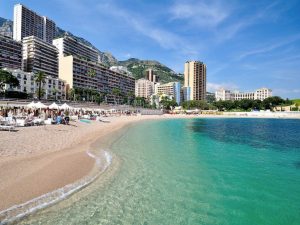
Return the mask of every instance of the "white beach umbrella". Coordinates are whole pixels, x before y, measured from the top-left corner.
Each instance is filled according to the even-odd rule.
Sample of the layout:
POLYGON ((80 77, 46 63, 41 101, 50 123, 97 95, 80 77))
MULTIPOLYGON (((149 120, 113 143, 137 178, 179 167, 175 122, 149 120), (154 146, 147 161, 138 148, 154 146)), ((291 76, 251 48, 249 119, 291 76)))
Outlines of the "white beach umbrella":
POLYGON ((27 108, 35 108, 36 102, 35 104, 33 100, 32 102, 26 105, 27 108))
POLYGON ((59 109, 59 107, 55 102, 53 103, 50 105, 49 104, 49 109, 59 109))
POLYGON ((61 108, 59 109, 67 110, 73 108, 65 103, 59 107, 61 108))
POLYGON ((39 109, 43 109, 48 107, 44 104, 40 102, 39 102, 37 103, 36 103, 34 107, 39 109))

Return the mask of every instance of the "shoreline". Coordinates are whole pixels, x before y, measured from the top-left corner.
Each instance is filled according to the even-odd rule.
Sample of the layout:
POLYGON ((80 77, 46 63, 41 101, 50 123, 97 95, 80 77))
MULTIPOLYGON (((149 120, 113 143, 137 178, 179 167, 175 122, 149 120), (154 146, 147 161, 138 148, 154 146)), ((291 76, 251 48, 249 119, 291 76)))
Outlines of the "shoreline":
MULTIPOLYGON (((5 136, 1 142, 5 141, 0 148, 0 188, 0 212, 16 205, 18 205, 83 179, 92 173, 95 166, 95 159, 89 156, 86 152, 91 150, 93 152, 100 142, 108 144, 108 142, 114 141, 119 137, 110 137, 128 125, 147 120, 171 119, 214 118, 251 118, 246 116, 233 116, 223 115, 219 116, 209 115, 164 115, 160 116, 115 117, 109 118, 112 123, 102 123, 93 121, 90 125, 77 123, 69 131, 80 134, 68 136, 63 142, 53 143, 53 139, 52 135, 57 138, 56 134, 61 130, 65 131, 66 126, 62 125, 52 127, 45 131, 45 127, 31 127, 21 129, 19 136, 31 137, 36 140, 38 134, 44 132, 48 132, 48 136, 39 138, 43 139, 34 145, 37 149, 34 148, 29 151, 24 151, 20 149, 11 150, 11 147, 8 152, 2 151, 7 146, 6 139, 9 142, 13 140, 19 148, 23 146, 17 144, 24 139, 14 138, 15 132, 6 133, 5 136), (43 141, 50 139, 49 145, 41 150, 38 149, 43 141)), ((263 117, 253 117, 258 119, 263 117)), ((290 119, 288 118, 278 118, 281 119, 290 119)))
MULTIPOLYGON (((68 139, 68 148, 62 143, 63 148, 55 148, 57 145, 50 140, 48 148, 39 151, 34 149, 29 151, 24 152, 21 148, 20 151, 11 149, 3 154, 2 149, 7 147, 7 143, 0 147, 1 154, 0 161, 0 213, 14 206, 18 205, 55 190, 80 180, 92 174, 95 164, 95 158, 92 158, 86 151, 94 152, 98 142, 104 143, 114 139, 112 135, 126 126, 133 123, 151 119, 151 120, 160 118, 160 116, 143 116, 141 117, 121 117, 109 118, 112 123, 102 123, 93 121, 91 124, 85 125, 88 129, 82 128, 72 132, 79 132, 83 131, 83 135, 76 135, 72 138, 68 139)), ((27 127, 20 130, 26 137, 31 136, 34 138, 44 127, 27 127)), ((7 132, 6 135, 16 143, 23 140, 14 139, 14 132, 7 132)), ((67 127, 63 125, 55 126, 56 127, 49 133, 54 134, 59 129, 67 127)), ((41 137, 44 141, 48 138, 52 139, 50 134, 46 137, 41 137)))

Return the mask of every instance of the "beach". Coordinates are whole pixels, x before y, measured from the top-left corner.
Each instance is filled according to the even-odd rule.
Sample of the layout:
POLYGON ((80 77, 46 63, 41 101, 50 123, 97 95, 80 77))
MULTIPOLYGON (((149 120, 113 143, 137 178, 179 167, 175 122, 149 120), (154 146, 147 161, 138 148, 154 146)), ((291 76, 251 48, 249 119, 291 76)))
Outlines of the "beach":
POLYGON ((100 139, 104 142, 109 138, 114 138, 114 133, 124 127, 135 122, 146 120, 150 120, 180 118, 210 118, 208 117, 221 118, 232 117, 234 116, 186 115, 163 115, 159 116, 131 116, 109 117, 110 124, 97 121, 91 121, 88 123, 77 121, 67 125, 39 126, 19 128, 17 132, 1 132, 0 159, 0 212, 13 206, 21 204, 32 199, 60 188, 79 180, 86 176, 88 176, 95 166, 95 159, 86 154, 88 150, 92 150, 91 145, 100 139))
POLYGON ((15 205, 23 203, 41 195, 52 191, 74 182, 89 174, 95 164, 95 160, 86 153, 90 148, 91 144, 102 137, 113 137, 113 133, 130 123, 142 120, 158 118, 160 116, 146 116, 140 117, 137 116, 133 117, 115 117, 107 118, 111 123, 102 123, 98 121, 90 121, 90 123, 76 122, 71 122, 71 125, 40 126, 19 128, 17 132, 1 132, 0 161, 0 211, 6 209, 15 205))

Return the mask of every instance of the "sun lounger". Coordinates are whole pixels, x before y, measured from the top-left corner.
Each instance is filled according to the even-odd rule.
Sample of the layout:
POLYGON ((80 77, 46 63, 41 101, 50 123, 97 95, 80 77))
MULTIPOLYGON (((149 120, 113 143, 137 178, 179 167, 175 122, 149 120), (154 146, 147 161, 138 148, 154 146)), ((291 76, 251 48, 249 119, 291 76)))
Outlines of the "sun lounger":
POLYGON ((0 130, 9 131, 15 130, 15 126, 9 125, 0 125, 0 130))

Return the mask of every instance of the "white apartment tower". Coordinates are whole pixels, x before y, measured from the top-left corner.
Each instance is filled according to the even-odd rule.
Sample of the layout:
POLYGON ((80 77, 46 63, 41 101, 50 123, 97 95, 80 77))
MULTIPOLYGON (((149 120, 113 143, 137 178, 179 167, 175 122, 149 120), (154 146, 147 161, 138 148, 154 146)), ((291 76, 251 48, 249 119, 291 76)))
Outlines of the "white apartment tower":
POLYGON ((154 94, 154 82, 152 82, 146 79, 142 78, 138 80, 136 80, 135 85, 135 96, 138 97, 142 97, 147 98, 154 94))
POLYGON ((205 100, 206 98, 206 66, 203 62, 195 61, 188 61, 185 63, 184 76, 184 87, 189 87, 190 91, 189 93, 190 95, 188 99, 191 100, 205 100))
POLYGON ((56 28, 56 26, 54 22, 48 18, 47 17, 38 15, 37 13, 31 10, 20 4, 16 4, 14 7, 14 18, 13 35, 13 39, 17 41, 22 41, 23 38, 29 36, 34 36, 39 38, 47 42, 52 44, 52 41, 55 36, 56 28))

